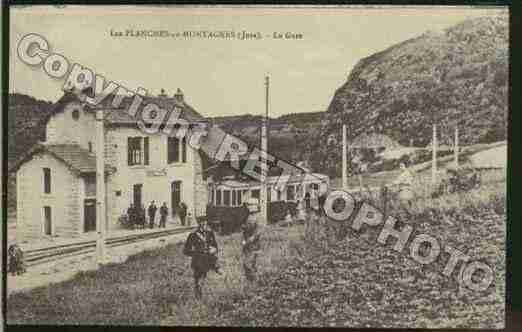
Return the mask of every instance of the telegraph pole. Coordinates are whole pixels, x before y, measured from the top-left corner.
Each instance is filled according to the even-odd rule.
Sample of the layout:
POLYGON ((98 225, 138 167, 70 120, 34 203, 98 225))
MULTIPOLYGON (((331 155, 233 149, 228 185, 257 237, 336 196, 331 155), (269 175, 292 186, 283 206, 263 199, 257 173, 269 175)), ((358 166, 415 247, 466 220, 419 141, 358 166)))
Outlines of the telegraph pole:
POLYGON ((269 78, 267 75, 265 78, 265 116, 263 119, 261 131, 261 143, 262 157, 264 161, 266 167, 261 172, 261 214, 263 223, 268 224, 268 207, 269 203, 268 200, 267 183, 268 163, 267 159, 268 149, 268 130, 269 98, 269 78))
POLYGON ((96 205, 97 236, 96 251, 96 265, 99 267, 105 261, 105 248, 106 226, 105 193, 105 169, 104 154, 105 150, 104 137, 104 122, 103 124, 104 115, 103 110, 97 110, 96 113, 96 205))
POLYGON ((346 143, 347 137, 347 131, 346 124, 343 124, 342 131, 342 138, 343 142, 342 147, 342 189, 346 190, 347 188, 347 141, 346 143))
POLYGON ((432 184, 435 184, 437 180, 437 133, 436 124, 433 124, 433 128, 432 147, 432 176, 431 180, 432 184))
POLYGON ((459 157, 459 139, 458 126, 456 126, 455 129, 454 148, 454 157, 455 169, 458 169, 459 163, 458 159, 459 157))

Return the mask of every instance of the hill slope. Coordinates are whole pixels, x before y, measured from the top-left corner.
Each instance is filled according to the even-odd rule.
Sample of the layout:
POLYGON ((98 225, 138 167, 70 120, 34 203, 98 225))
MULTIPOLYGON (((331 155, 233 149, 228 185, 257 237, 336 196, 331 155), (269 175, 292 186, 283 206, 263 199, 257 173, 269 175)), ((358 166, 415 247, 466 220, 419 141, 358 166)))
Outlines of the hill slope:
POLYGON ((459 127, 461 144, 470 144, 503 140, 507 138, 508 94, 508 46, 509 40, 508 19, 506 15, 468 20, 440 32, 428 32, 418 37, 403 42, 359 61, 351 72, 345 84, 338 88, 325 114, 320 137, 311 138, 311 150, 322 149, 322 156, 318 160, 325 160, 327 138, 331 133, 339 139, 343 122, 348 125, 349 139, 363 133, 380 133, 388 135, 403 145, 424 146, 430 142, 432 122, 439 124, 440 141, 446 144, 450 143, 455 125, 459 127))
POLYGON ((8 162, 11 163, 23 152, 31 148, 38 140, 43 140, 45 133, 45 125, 44 121, 48 115, 52 105, 52 103, 46 101, 38 100, 30 96, 16 93, 9 94, 8 103, 8 162))

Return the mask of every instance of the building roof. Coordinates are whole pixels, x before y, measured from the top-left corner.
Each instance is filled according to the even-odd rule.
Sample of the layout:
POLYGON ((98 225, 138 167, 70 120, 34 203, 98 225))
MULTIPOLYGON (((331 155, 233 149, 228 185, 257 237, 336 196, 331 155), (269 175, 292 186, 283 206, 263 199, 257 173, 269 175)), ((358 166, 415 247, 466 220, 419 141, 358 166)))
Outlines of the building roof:
MULTIPOLYGON (((96 173, 96 159, 95 155, 75 144, 44 144, 38 143, 18 160, 11 171, 15 171, 25 162, 32 158, 32 156, 38 153, 48 153, 64 163, 73 170, 81 174, 90 173, 96 173)), ((105 165, 105 172, 112 172, 116 169, 109 165, 105 165)))
MULTIPOLYGON (((308 174, 304 174, 301 176, 296 175, 291 177, 287 180, 286 185, 291 185, 303 183, 316 183, 321 182, 326 183, 329 181, 329 177, 327 175, 318 173, 312 173, 308 174)), ((249 180, 250 181, 227 180, 223 180, 215 184, 218 186, 223 186, 231 188, 245 188, 255 189, 260 188, 261 183, 259 181, 255 181, 249 180)), ((267 185, 272 186, 276 185, 280 177, 278 176, 269 176, 267 179, 267 185)))
POLYGON ((505 168, 507 165, 507 144, 502 145, 498 145, 488 149, 480 151, 468 157, 473 167, 478 168, 505 168))
MULTIPOLYGON (((87 106, 85 111, 94 111, 100 109, 104 110, 106 123, 116 125, 121 125, 136 126, 137 122, 136 119, 126 112, 131 105, 134 97, 125 96, 117 108, 112 105, 115 95, 111 94, 105 97, 99 104, 94 107, 87 106)), ((154 103, 161 108, 170 111, 176 107, 181 110, 179 118, 188 121, 189 123, 204 122, 207 120, 193 108, 185 102, 181 94, 177 94, 178 98, 165 95, 156 97, 152 96, 143 97, 140 109, 147 104, 154 103)), ((71 102, 81 102, 77 95, 71 92, 67 92, 54 104, 47 121, 55 114, 63 111, 66 105, 71 102)))
MULTIPOLYGON (((142 106, 152 103, 165 110, 170 111, 174 109, 175 107, 181 109, 180 118, 189 122, 189 123, 206 121, 205 118, 183 100, 179 100, 173 97, 163 96, 153 97, 151 96, 143 97, 142 106)), ((126 111, 132 103, 133 97, 124 97, 118 108, 113 108, 112 103, 115 96, 109 95, 98 105, 93 109, 103 109, 107 112, 106 121, 110 123, 123 124, 135 124, 136 120, 130 115, 126 111)))
POLYGON ((361 134, 352 141, 349 145, 350 148, 364 148, 362 149, 379 148, 384 147, 388 149, 394 149, 401 148, 401 145, 390 137, 383 134, 361 134))

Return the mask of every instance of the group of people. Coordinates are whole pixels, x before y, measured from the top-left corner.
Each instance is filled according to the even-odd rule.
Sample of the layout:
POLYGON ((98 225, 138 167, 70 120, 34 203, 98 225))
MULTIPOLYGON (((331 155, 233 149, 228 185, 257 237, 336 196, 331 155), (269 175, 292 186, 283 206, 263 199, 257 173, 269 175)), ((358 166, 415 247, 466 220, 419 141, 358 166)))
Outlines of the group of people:
POLYGON ((311 192, 306 192, 304 198, 301 200, 297 200, 296 205, 296 212, 294 215, 289 209, 284 220, 288 223, 292 223, 294 220, 301 223, 305 222, 310 214, 311 211, 314 211, 314 214, 318 216, 320 211, 322 211, 322 208, 326 199, 326 194, 320 194, 318 189, 316 188, 309 191, 311 192))
MULTIPOLYGON (((195 296, 199 299, 202 295, 200 281, 206 277, 208 272, 212 270, 221 275, 220 268, 218 262, 218 247, 214 233, 212 229, 208 227, 207 220, 203 219, 198 219, 198 228, 188 236, 183 252, 186 255, 191 257, 191 267, 193 271, 195 296)), ((242 236, 241 248, 244 276, 249 281, 255 281, 257 273, 257 262, 261 249, 261 227, 257 224, 258 215, 258 211, 250 205, 246 204, 242 206, 249 211, 245 223, 241 226, 242 236)), ((308 221, 312 216, 318 219, 322 213, 322 207, 326 198, 325 195, 320 195, 318 189, 313 189, 311 192, 306 194, 298 209, 298 218, 302 217, 303 221, 308 221)))
MULTIPOLYGON (((148 228, 153 229, 156 224, 155 222, 158 209, 153 199, 146 210, 143 204, 140 208, 140 206, 135 206, 132 202, 127 210, 127 218, 129 219, 129 223, 136 229, 144 229, 148 228), (147 220, 147 215, 148 217, 148 223, 147 220)), ((158 225, 159 228, 165 228, 167 220, 169 214, 169 210, 165 201, 159 209, 159 213, 160 217, 158 225)), ((185 226, 186 222, 187 210, 187 205, 181 201, 179 205, 175 212, 179 216, 180 220, 182 226, 185 226)))
MULTIPOLYGON (((198 224, 197 230, 189 234, 183 250, 184 254, 191 257, 191 267, 193 271, 194 283, 194 291, 197 299, 201 298, 202 294, 200 282, 205 278, 210 270, 214 270, 217 274, 222 274, 218 262, 218 246, 215 237, 214 232, 208 227, 206 219, 201 218, 197 220, 198 224)), ((242 247, 243 269, 246 279, 250 281, 254 281, 257 273, 257 260, 261 248, 260 241, 261 233, 260 228, 257 223, 257 218, 256 211, 249 210, 249 214, 246 221, 242 226, 243 239, 241 243, 242 247)))

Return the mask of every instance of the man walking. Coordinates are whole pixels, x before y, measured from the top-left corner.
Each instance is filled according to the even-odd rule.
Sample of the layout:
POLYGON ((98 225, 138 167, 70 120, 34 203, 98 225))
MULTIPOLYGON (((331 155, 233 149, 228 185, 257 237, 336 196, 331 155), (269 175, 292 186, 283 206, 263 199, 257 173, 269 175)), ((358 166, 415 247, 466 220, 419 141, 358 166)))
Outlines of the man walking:
POLYGON ((185 226, 186 219, 187 213, 187 205, 183 202, 181 202, 179 203, 178 214, 180 218, 180 221, 182 226, 185 226))
POLYGON ((249 205, 249 215, 242 227, 243 237, 242 245, 243 265, 245 276, 248 281, 254 281, 257 273, 257 259, 261 248, 260 243, 260 230, 257 223, 258 211, 254 210, 255 205, 249 205))
POLYGON ((149 222, 149 226, 152 230, 154 226, 155 215, 156 215, 157 208, 155 204, 155 203, 154 199, 150 204, 148 208, 149 222))
POLYGON ((191 267, 193 271, 195 298, 200 299, 202 295, 201 287, 200 283, 201 279, 205 278, 209 270, 213 269, 216 273, 221 274, 217 261, 217 256, 218 248, 214 233, 213 231, 208 228, 206 219, 200 218, 198 221, 198 227, 194 232, 190 233, 185 244, 183 251, 184 254, 191 257, 191 267))
POLYGON ((159 227, 161 228, 165 228, 166 226, 166 221, 168 214, 168 209, 166 203, 167 202, 164 202, 160 209, 160 223, 159 227))

